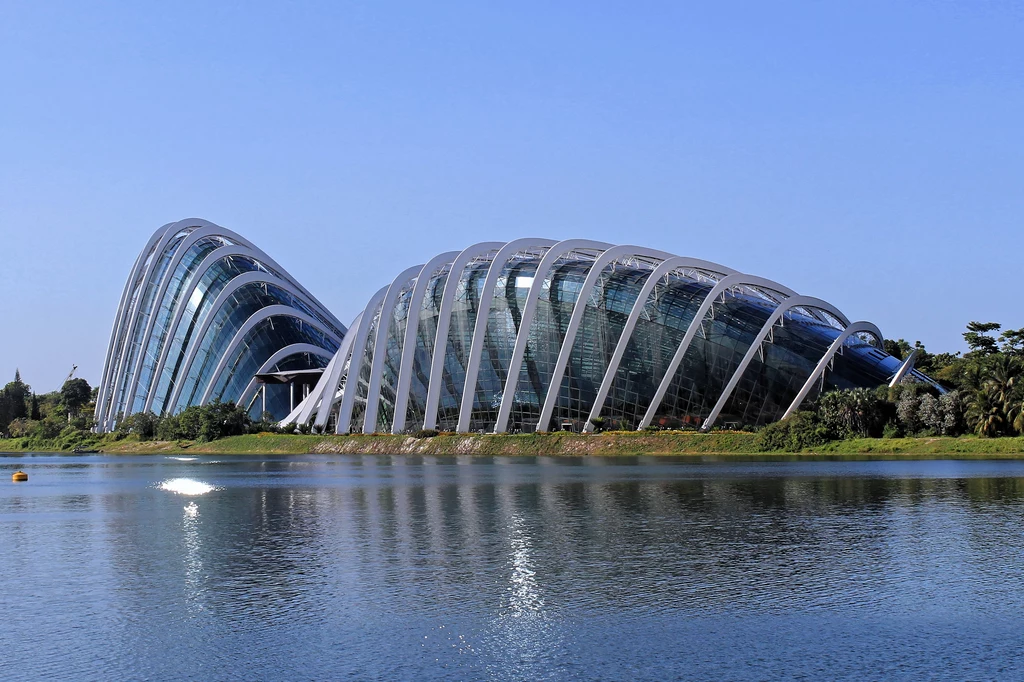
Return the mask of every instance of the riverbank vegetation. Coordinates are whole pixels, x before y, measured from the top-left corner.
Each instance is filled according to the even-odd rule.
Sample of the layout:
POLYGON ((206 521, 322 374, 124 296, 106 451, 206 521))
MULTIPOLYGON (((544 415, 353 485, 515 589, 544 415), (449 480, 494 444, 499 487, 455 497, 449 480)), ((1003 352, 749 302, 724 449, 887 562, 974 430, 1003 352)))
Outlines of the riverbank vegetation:
POLYGON ((798 452, 853 439, 890 439, 904 437, 928 438, 969 434, 988 439, 1015 437, 1024 433, 1024 329, 1001 331, 998 323, 971 322, 963 336, 970 350, 965 354, 929 354, 920 343, 912 347, 904 341, 886 342, 886 351, 902 359, 915 349, 918 353, 917 367, 941 383, 946 393, 924 384, 903 384, 888 388, 833 391, 822 396, 785 420, 768 425, 758 432, 758 445, 762 450, 798 452))

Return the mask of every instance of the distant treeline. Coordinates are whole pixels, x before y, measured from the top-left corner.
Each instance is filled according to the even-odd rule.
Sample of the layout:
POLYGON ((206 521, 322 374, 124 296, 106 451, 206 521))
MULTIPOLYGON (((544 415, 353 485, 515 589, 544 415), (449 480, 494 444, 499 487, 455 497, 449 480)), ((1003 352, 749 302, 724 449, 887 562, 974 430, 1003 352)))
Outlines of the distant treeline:
POLYGON ((47 443, 64 440, 77 442, 83 433, 88 433, 92 427, 92 406, 96 393, 83 378, 69 378, 59 391, 38 395, 22 380, 20 371, 16 370, 14 380, 5 385, 0 392, 0 435, 15 438, 24 438, 47 443))

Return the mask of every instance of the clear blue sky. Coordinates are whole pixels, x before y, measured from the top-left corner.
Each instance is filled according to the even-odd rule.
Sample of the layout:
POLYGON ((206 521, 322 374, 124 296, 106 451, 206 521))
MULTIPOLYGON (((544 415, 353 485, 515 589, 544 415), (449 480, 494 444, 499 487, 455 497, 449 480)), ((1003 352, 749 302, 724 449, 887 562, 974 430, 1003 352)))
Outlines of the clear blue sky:
POLYGON ((973 318, 1024 327, 1020 268, 1024 242, 1024 5, 1015 1, 611 2, 60 2, 0 1, 0 293, 0 380, 7 381, 17 367, 38 392, 55 390, 74 363, 90 384, 98 382, 112 320, 128 269, 152 230, 169 221, 200 216, 241 233, 267 251, 348 323, 373 292, 409 265, 477 241, 525 236, 581 237, 640 244, 715 261, 770 278, 838 305, 850 318, 874 320, 888 337, 923 341, 930 350, 961 350, 963 325, 973 318))

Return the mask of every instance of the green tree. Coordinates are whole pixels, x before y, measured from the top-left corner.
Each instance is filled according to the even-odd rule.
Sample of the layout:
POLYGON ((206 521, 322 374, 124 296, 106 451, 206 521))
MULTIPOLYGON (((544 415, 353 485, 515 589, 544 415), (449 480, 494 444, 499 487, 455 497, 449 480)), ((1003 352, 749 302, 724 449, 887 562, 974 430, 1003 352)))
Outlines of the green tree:
POLYGON ((976 394, 968 412, 968 418, 973 425, 973 429, 977 435, 985 437, 995 437, 1003 435, 1007 430, 1008 422, 1004 407, 995 392, 986 388, 976 394))
POLYGON ((21 380, 20 370, 16 370, 14 381, 7 384, 3 390, 10 400, 10 409, 11 419, 24 419, 28 417, 28 412, 27 399, 32 389, 21 380))
POLYGON ((904 359, 908 356, 912 349, 911 344, 902 338, 897 340, 888 339, 884 339, 883 344, 883 350, 887 353, 895 357, 900 360, 904 359))
POLYGON ((883 400, 871 389, 859 388, 854 389, 833 391, 825 394, 818 400, 817 411, 821 423, 834 438, 861 437, 881 437, 887 414, 883 400))
POLYGON ((962 334, 972 354, 983 356, 994 354, 999 351, 997 340, 990 333, 997 331, 1002 327, 999 323, 970 321, 967 326, 967 331, 962 334))
POLYGON ((140 412, 128 416, 120 420, 117 425, 116 431, 121 438, 130 434, 138 436, 140 440, 150 440, 156 435, 159 418, 151 412, 140 412))
POLYGON ((1018 357, 1024 356, 1024 328, 1014 330, 1012 329, 1003 330, 998 339, 1000 343, 1000 351, 1007 354, 1018 357))
POLYGON ((61 402, 68 413, 69 422, 73 416, 77 416, 82 408, 90 402, 92 390, 87 381, 80 378, 73 378, 66 381, 62 387, 60 393, 61 402))

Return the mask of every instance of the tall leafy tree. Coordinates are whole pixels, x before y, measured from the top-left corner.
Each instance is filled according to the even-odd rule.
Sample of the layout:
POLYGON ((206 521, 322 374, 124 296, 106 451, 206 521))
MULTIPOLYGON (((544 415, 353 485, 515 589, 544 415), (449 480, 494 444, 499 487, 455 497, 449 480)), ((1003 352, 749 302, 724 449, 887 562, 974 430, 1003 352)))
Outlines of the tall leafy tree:
POLYGON ((984 322, 971 321, 967 326, 967 331, 962 334, 972 354, 984 356, 990 355, 999 352, 999 347, 996 338, 992 336, 993 332, 998 331, 1001 327, 1000 323, 990 322, 984 322))
POLYGON ((60 391, 62 403, 68 412, 69 417, 78 415, 82 407, 88 404, 91 398, 92 389, 86 380, 79 378, 73 378, 66 381, 60 391))
POLYGON ((1017 357, 1024 356, 1024 328, 1014 330, 1010 329, 1004 330, 999 337, 1002 352, 1017 357))
POLYGON ((7 384, 3 390, 10 402, 10 420, 28 418, 28 407, 27 402, 31 389, 21 380, 20 370, 16 370, 14 381, 7 384))

